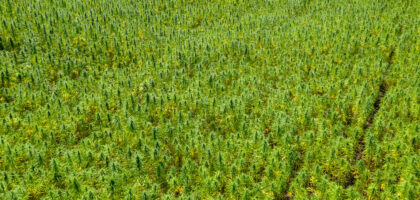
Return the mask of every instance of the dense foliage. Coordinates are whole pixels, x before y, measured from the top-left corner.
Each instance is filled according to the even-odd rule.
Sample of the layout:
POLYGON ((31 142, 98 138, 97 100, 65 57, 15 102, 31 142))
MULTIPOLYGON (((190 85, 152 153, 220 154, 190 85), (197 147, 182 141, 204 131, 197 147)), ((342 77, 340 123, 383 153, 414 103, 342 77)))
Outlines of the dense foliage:
POLYGON ((0 199, 290 199, 417 199, 420 195, 420 28, 420 0, 352 0, 348 1, 288 0, 1 0, 0 8, 0 199))

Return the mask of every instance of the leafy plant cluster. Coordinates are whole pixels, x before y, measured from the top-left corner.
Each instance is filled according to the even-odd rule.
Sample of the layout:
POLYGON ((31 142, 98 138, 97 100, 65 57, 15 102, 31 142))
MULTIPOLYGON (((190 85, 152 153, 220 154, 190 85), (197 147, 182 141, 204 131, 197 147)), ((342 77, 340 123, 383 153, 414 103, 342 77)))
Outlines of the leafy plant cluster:
POLYGON ((384 1, 380 0, 323 1, 315 0, 142 0, 40 0, 36 1, 2 0, 0 7, 0 199, 291 199, 417 199, 420 195, 420 133, 420 58, 419 1, 411 0, 384 1))

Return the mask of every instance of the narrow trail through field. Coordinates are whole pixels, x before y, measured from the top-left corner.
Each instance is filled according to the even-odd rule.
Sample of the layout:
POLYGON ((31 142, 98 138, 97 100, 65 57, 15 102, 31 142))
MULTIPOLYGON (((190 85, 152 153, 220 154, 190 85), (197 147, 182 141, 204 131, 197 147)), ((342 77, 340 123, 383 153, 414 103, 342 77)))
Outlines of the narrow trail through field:
POLYGON ((293 196, 289 195, 290 186, 295 178, 299 172, 303 165, 303 161, 299 161, 299 163, 297 167, 293 172, 291 177, 288 183, 287 184, 286 189, 284 193, 283 199, 293 199, 293 196))
MULTIPOLYGON (((369 115, 364 125, 363 126, 363 131, 362 135, 357 141, 356 148, 353 161, 353 165, 355 165, 359 160, 363 159, 363 152, 365 148, 365 144, 364 137, 365 139, 367 129, 372 126, 375 119, 376 115, 380 109, 381 103, 383 98, 386 94, 388 87, 386 83, 386 79, 388 74, 389 69, 391 66, 393 62, 393 57, 395 53, 395 49, 392 49, 388 57, 387 65, 380 84, 378 94, 373 105, 373 110, 369 115)), ((345 189, 346 188, 355 184, 356 179, 354 174, 352 174, 352 175, 345 185, 345 189)))
POLYGON ((388 58, 388 62, 385 73, 380 85, 379 89, 379 93, 377 98, 375 101, 374 105, 374 109, 372 113, 370 115, 363 128, 364 131, 372 125, 376 115, 379 110, 381 101, 387 91, 388 88, 385 81, 388 74, 388 71, 392 63, 392 61, 394 54, 394 49, 393 49, 390 54, 388 58))
MULTIPOLYGON (((294 197, 290 195, 289 194, 290 187, 293 181, 301 169, 303 165, 303 161, 301 160, 294 171, 293 172, 286 186, 286 188, 283 194, 283 195, 280 196, 280 199, 291 199, 294 197)), ((307 13, 307 11, 313 1, 311 0, 304 0, 306 1, 302 1, 302 5, 301 3, 296 10, 297 10, 297 12, 292 14, 296 17, 298 17, 302 16, 307 13)), ((302 157, 305 155, 302 152, 300 156, 302 157)), ((273 145, 275 144, 271 144, 269 145, 273 145)), ((309 70, 308 73, 306 74, 309 74, 309 70)))

